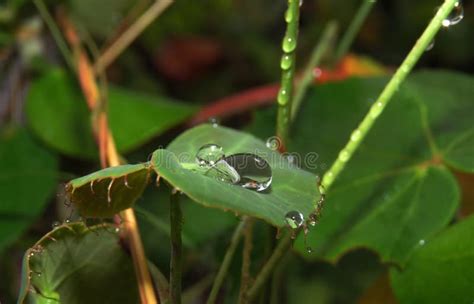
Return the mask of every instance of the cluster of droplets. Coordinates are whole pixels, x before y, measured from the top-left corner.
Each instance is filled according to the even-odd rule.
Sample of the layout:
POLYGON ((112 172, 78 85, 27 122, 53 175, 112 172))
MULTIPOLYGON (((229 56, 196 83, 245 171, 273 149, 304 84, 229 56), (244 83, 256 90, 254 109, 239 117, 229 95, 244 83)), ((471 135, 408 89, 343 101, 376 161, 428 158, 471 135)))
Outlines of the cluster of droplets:
POLYGON ((307 220, 305 220, 304 215, 300 211, 294 210, 288 212, 285 216, 285 221, 289 228, 292 229, 292 233, 291 237, 293 240, 296 236, 297 231, 302 228, 304 235, 304 242, 307 252, 310 253, 313 251, 311 247, 307 245, 307 235, 309 232, 309 227, 311 226, 313 227, 317 225, 321 216, 324 204, 325 198, 325 190, 318 180, 318 187, 320 194, 320 199, 316 202, 314 211, 309 215, 307 220))
MULTIPOLYGON (((456 2, 452 11, 447 18, 444 19, 441 24, 444 28, 448 28, 461 22, 464 17, 464 9, 462 4, 461 1, 457 1, 459 2, 456 2)), ((434 38, 426 48, 425 51, 429 51, 433 49, 435 44, 434 38)))
POLYGON ((294 6, 292 4, 293 1, 299 1, 299 5, 302 6, 302 0, 288 0, 288 8, 285 13, 285 21, 287 24, 287 30, 284 37, 282 42, 282 46, 283 54, 280 62, 280 66, 282 70, 282 86, 279 91, 277 98, 278 103, 283 106, 287 104, 290 98, 291 94, 291 84, 293 76, 295 60, 294 56, 294 52, 296 48, 297 44, 297 26, 294 25, 298 22, 299 9, 294 9, 294 6), (286 82, 290 85, 285 85, 286 82))
POLYGON ((272 171, 270 165, 262 158, 254 154, 248 153, 239 153, 226 156, 222 147, 216 144, 205 144, 197 152, 196 157, 196 161, 200 167, 206 170, 204 174, 215 178, 223 182, 241 186, 241 187, 259 192, 267 190, 270 186, 272 182, 272 171))

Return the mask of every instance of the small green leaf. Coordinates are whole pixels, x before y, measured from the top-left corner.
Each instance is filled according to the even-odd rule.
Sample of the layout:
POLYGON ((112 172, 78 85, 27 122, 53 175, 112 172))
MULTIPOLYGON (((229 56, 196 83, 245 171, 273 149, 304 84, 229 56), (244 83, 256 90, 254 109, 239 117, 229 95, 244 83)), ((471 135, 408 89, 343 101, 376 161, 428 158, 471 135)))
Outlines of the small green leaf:
POLYGON ((22 129, 8 128, 0 130, 0 193, 2 194, 0 206, 0 252, 8 245, 19 237, 36 219, 42 212, 48 203, 48 199, 54 191, 58 177, 58 164, 55 156, 35 143, 26 131, 22 129))
POLYGON ((154 152, 152 159, 152 167, 162 178, 197 202, 205 206, 218 208, 263 219, 276 226, 284 226, 286 213, 293 210, 301 212, 306 219, 313 210, 315 202, 319 200, 320 195, 317 189, 317 177, 307 172, 290 165, 278 152, 268 149, 264 143, 251 135, 223 127, 213 127, 209 125, 201 125, 185 132, 171 143, 166 150, 158 150, 154 152), (258 192, 243 188, 237 185, 229 184, 205 175, 197 170, 191 170, 198 168, 195 158, 196 153, 202 146, 210 143, 220 145, 226 155, 238 153, 253 153, 265 159, 271 167, 273 174, 273 179, 270 190, 266 192, 258 192))
POLYGON ((149 180, 150 170, 148 164, 137 164, 133 165, 125 165, 107 168, 73 180, 66 185, 66 189, 69 200, 74 204, 80 214, 85 217, 96 218, 100 218, 111 217, 123 210, 132 207, 135 202, 142 194, 149 180))
MULTIPOLYGON (((63 153, 74 157, 87 158, 97 157, 97 148, 92 135, 91 124, 91 116, 80 91, 69 78, 63 70, 53 69, 32 83, 27 99, 26 111, 29 124, 38 137, 52 147, 63 153)), ((126 152, 138 147, 154 137, 183 121, 195 111, 194 107, 160 97, 145 95, 119 88, 111 87, 109 91, 109 120, 112 132, 117 145, 117 149, 121 152, 126 152)))
POLYGON ((391 269, 391 278, 392 286, 399 301, 404 304, 413 303, 472 303, 474 298, 474 273, 472 269, 474 262, 474 216, 456 224, 432 239, 424 240, 416 249, 404 268, 400 270, 391 269))
POLYGON ((138 303, 139 299, 133 264, 130 257, 121 246, 118 235, 112 225, 87 227, 80 223, 60 226, 47 234, 37 243, 26 252, 23 262, 22 285, 18 303, 138 303))

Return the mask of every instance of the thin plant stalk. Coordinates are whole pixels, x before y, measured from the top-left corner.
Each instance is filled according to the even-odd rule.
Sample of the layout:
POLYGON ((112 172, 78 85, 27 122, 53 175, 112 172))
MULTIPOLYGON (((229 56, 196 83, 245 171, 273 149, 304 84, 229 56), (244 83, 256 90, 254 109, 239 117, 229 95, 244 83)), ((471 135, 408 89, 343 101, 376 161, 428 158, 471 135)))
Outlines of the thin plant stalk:
POLYGON ((277 122, 276 133, 283 144, 282 151, 287 143, 291 119, 291 115, 294 84, 294 78, 296 59, 295 49, 296 51, 299 22, 299 0, 288 0, 288 8, 285 14, 285 20, 287 24, 286 32, 282 42, 282 47, 283 53, 280 66, 282 70, 281 81, 281 86, 277 97, 278 105, 277 122))
POLYGON ((227 274, 232 260, 238 245, 243 235, 244 228, 246 227, 248 221, 248 217, 244 217, 244 218, 238 225, 234 231, 229 246, 226 251, 223 261, 220 266, 209 295, 207 302, 207 304, 214 304, 216 300, 219 291, 227 274))
POLYGON ((48 27, 65 61, 71 70, 75 71, 75 67, 72 53, 64 39, 58 27, 43 1, 41 0, 32 0, 35 5, 42 18, 48 27))
POLYGON ((343 36, 340 41, 336 50, 334 58, 334 63, 338 62, 345 56, 360 30, 366 19, 373 7, 377 0, 363 0, 352 20, 348 28, 343 36))
POLYGON ((242 251, 242 260, 241 275, 241 279, 238 304, 244 304, 248 303, 246 295, 250 283, 251 277, 250 271, 251 261, 251 256, 253 245, 253 235, 254 219, 250 218, 249 219, 245 228, 244 235, 244 243, 242 251))
POLYGON ((170 271, 170 302, 173 304, 181 304, 181 291, 182 269, 182 241, 181 237, 182 229, 182 213, 179 200, 179 194, 173 193, 172 189, 170 196, 170 230, 171 248, 170 271))
POLYGON ((281 259, 290 247, 292 242, 292 238, 291 233, 287 233, 279 243, 268 260, 263 267, 257 276, 254 282, 248 292, 247 298, 250 304, 255 299, 259 292, 261 288, 266 282, 281 259))
POLYGON ((324 174, 322 185, 326 191, 329 189, 334 181, 341 172, 368 133, 375 122, 413 68, 421 56, 432 42, 434 37, 441 27, 443 22, 448 16, 456 4, 460 0, 446 0, 442 6, 438 10, 414 46, 400 66, 385 87, 360 124, 352 133, 349 140, 346 145, 340 152, 337 158, 328 171, 324 174))
POLYGON ((98 73, 104 70, 127 48, 143 31, 147 27, 162 13, 172 4, 173 0, 156 0, 144 14, 133 24, 108 48, 104 52, 97 61, 94 66, 94 70, 98 73))
POLYGON ((335 21, 330 21, 325 27, 319 42, 314 48, 311 55, 310 59, 307 64, 302 77, 295 91, 291 112, 291 119, 294 120, 296 116, 309 86, 312 82, 314 78, 314 68, 320 64, 321 60, 326 53, 330 48, 333 43, 337 30, 337 25, 335 21))

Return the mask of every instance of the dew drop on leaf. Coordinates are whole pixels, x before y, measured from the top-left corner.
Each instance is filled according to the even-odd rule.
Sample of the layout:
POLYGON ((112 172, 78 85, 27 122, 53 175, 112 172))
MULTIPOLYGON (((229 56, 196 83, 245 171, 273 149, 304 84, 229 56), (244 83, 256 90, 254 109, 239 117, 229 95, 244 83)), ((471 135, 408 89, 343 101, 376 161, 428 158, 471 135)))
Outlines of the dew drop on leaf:
POLYGON ((206 144, 199 149, 196 155, 196 160, 200 166, 213 166, 220 160, 225 156, 223 149, 221 146, 214 144, 206 144))
POLYGON ((302 226, 304 221, 304 218, 302 214, 298 211, 289 211, 285 216, 285 220, 289 226, 293 229, 296 229, 302 226))
POLYGON ((270 187, 272 180, 272 171, 270 165, 262 158, 254 154, 248 153, 238 153, 225 157, 222 161, 229 165, 240 177, 238 181, 233 183, 248 189, 254 190, 259 192, 267 189, 270 187))

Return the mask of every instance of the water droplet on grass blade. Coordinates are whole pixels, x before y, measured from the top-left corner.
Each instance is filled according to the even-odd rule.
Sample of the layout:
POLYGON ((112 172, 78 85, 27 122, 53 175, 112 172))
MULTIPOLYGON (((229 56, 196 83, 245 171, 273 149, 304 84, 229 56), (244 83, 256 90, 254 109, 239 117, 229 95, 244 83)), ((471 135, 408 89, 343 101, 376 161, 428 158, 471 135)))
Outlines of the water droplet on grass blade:
POLYGON ((221 146, 214 144, 206 144, 199 149, 196 155, 196 160, 200 166, 213 166, 220 160, 225 156, 224 153, 223 149, 221 146))
POLYGON ((256 155, 249 153, 238 153, 225 157, 222 161, 231 167, 240 176, 239 180, 233 183, 248 189, 255 190, 259 192, 267 189, 270 187, 272 180, 272 171, 270 165, 262 158, 256 155))
POLYGON ((285 20, 288 24, 289 23, 293 20, 294 15, 290 8, 288 8, 285 13, 285 20))
POLYGON ((295 50, 296 46, 296 39, 292 37, 285 36, 283 41, 282 48, 284 52, 289 53, 295 50))
POLYGON ((435 41, 434 38, 426 48, 425 51, 427 52, 433 49, 435 44, 435 41))
POLYGON ((287 91, 283 88, 282 87, 279 91, 278 95, 277 100, 280 105, 284 105, 288 103, 289 97, 287 91))
POLYGON ((284 54, 281 59, 281 61, 280 65, 281 69, 286 70, 287 70, 291 67, 292 63, 291 57, 287 54, 284 54))
POLYGON ((304 219, 303 214, 297 211, 289 211, 285 216, 285 220, 289 226, 293 229, 296 229, 302 226, 304 222, 304 219))
POLYGON ((445 18, 442 22, 442 26, 447 28, 453 25, 457 24, 463 19, 464 15, 464 9, 461 2, 459 1, 457 2, 456 2, 453 9, 446 19, 445 18))

